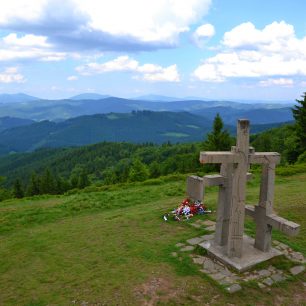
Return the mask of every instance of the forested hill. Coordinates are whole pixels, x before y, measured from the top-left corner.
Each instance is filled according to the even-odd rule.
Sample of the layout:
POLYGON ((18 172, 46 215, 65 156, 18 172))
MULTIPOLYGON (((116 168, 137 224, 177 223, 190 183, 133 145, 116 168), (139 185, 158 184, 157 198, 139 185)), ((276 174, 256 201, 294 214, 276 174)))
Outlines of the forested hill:
POLYGON ((96 143, 104 141, 142 143, 146 142, 163 143, 168 141, 175 142, 188 142, 203 139, 204 135, 211 129, 212 122, 201 117, 184 112, 177 113, 167 112, 161 112, 142 111, 123 114, 109 113, 111 114, 100 114, 88 116, 83 116, 56 123, 48 121, 44 121, 20 128, 16 128, 4 131, 0 135, 0 145, 5 146, 8 151, 20 152, 31 151, 41 147, 65 147, 78 146, 96 143))
POLYGON ((29 125, 35 123, 35 121, 28 119, 17 118, 11 117, 0 117, 0 132, 4 130, 9 129, 16 127, 24 126, 29 125))
MULTIPOLYGON (((135 160, 139 160, 147 169, 148 173, 148 177, 155 177, 175 173, 195 173, 203 170, 203 166, 198 162, 199 152, 205 148, 205 142, 200 142, 173 144, 167 143, 160 145, 150 144, 114 143, 106 142, 75 148, 43 148, 31 153, 25 153, 11 154, 0 158, 0 176, 6 177, 5 186, 11 186, 16 179, 21 179, 24 184, 28 183, 33 172, 42 175, 46 169, 51 169, 52 172, 58 176, 68 179, 73 173, 83 168, 93 182, 96 180, 108 183, 125 182, 128 178, 131 166, 135 160)), ((257 151, 276 151, 282 154, 282 162, 292 159, 294 149, 290 144, 290 138, 293 134, 293 125, 284 125, 286 126, 272 129, 262 133, 251 136, 251 143, 257 151)), ((234 144, 234 138, 231 143, 234 144)))
MULTIPOLYGON (((163 112, 141 111, 134 111, 126 114, 118 113, 100 114, 88 116, 83 116, 70 119, 58 123, 47 121, 38 122, 25 126, 10 129, 0 132, 0 155, 4 155, 12 152, 29 152, 44 147, 65 147, 80 146, 97 143, 104 141, 142 143, 150 142, 155 143, 164 143, 169 141, 173 143, 199 141, 204 139, 206 134, 210 131, 212 124, 212 120, 185 112, 163 112)), ((271 124, 267 125, 252 125, 251 133, 255 133, 272 127, 276 125, 271 124)), ((235 127, 229 125, 225 127, 231 132, 235 132, 235 127)))

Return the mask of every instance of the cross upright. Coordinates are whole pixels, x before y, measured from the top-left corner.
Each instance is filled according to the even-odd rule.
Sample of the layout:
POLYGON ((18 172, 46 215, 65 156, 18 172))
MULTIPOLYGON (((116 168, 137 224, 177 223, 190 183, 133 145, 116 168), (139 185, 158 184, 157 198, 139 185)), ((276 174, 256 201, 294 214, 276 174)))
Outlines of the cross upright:
MULTIPOLYGON (((241 257, 242 255, 243 238, 244 226, 245 212, 246 186, 248 169, 250 164, 276 165, 280 160, 280 155, 275 152, 261 152, 255 153, 254 150, 250 150, 249 143, 249 121, 245 119, 239 119, 237 126, 237 137, 236 146, 232 147, 231 152, 200 152, 200 163, 215 163, 222 164, 221 169, 221 176, 227 177, 227 184, 231 185, 227 187, 227 194, 223 194, 224 199, 221 216, 227 210, 229 217, 228 224, 217 221, 216 236, 220 232, 224 231, 223 227, 227 226, 225 242, 220 239, 219 244, 227 244, 227 255, 230 257, 241 257)), ((223 193, 219 193, 219 197, 223 193)), ((262 199, 265 197, 262 194, 262 199)))

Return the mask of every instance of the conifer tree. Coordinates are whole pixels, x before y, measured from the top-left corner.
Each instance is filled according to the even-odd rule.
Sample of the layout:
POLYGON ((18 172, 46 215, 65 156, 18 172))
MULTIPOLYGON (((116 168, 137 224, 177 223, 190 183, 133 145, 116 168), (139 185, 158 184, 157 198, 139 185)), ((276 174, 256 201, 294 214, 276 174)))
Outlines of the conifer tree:
POLYGON ((72 171, 70 177, 70 183, 72 188, 78 188, 79 180, 80 175, 83 170, 83 169, 80 165, 76 165, 72 171))
POLYGON ((79 173, 78 181, 78 185, 77 185, 79 189, 84 189, 85 187, 89 185, 89 181, 88 176, 83 168, 80 174, 79 173))
POLYGON ((54 194, 54 189, 55 184, 54 183, 54 179, 52 174, 50 170, 50 169, 47 168, 44 173, 42 177, 41 176, 40 190, 42 194, 54 194))
POLYGON ((146 165, 139 160, 140 159, 135 159, 129 172, 129 181, 134 182, 139 181, 143 181, 149 178, 149 171, 146 165))
POLYGON ((152 178, 156 178, 160 176, 161 174, 161 168, 160 163, 156 162, 158 161, 154 161, 150 164, 149 169, 151 179, 152 178))
POLYGON ((37 176, 35 172, 33 172, 31 176, 30 182, 29 182, 26 193, 28 196, 32 196, 37 195, 40 193, 39 186, 39 181, 37 176))
POLYGON ((230 135, 228 131, 223 129, 224 125, 222 119, 219 114, 217 114, 214 120, 213 125, 213 129, 211 133, 207 134, 207 138, 204 143, 204 149, 208 151, 222 151, 229 150, 231 146, 232 141, 230 135))
POLYGON ((306 92, 305 92, 301 100, 295 100, 301 105, 295 105, 295 106, 292 110, 295 121, 296 137, 297 135, 298 141, 298 145, 299 153, 302 153, 306 151, 306 92))
POLYGON ((15 198, 22 198, 24 197, 24 193, 20 179, 16 179, 14 183, 13 190, 13 194, 15 198))

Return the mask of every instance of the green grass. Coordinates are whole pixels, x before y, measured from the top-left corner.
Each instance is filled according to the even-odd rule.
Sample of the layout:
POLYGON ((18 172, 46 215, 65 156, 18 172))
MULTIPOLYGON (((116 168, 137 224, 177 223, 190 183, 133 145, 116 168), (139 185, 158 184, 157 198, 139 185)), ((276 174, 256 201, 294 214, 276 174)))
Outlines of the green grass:
MULTIPOLYGON (((142 183, 117 185, 104 187, 92 186, 80 193, 72 192, 64 196, 49 196, 7 201, 0 204, 0 305, 81 305, 83 301, 91 305, 142 305, 146 302, 159 305, 202 305, 206 303, 213 305, 255 305, 260 301, 261 305, 299 305, 294 303, 303 292, 302 276, 275 287, 270 292, 262 291, 251 285, 233 296, 228 294, 207 277, 200 273, 187 254, 172 257, 170 253, 178 251, 175 244, 195 236, 205 234, 204 230, 192 228, 188 223, 200 218, 215 219, 215 214, 207 216, 197 216, 188 222, 163 222, 162 215, 176 207, 185 196, 185 176, 175 175, 142 183)), ((275 209, 279 215, 301 224, 301 233, 296 237, 289 238, 277 232, 273 233, 275 238, 288 244, 293 248, 306 254, 306 190, 305 186, 306 174, 302 173, 289 176, 278 177, 275 192, 275 209)), ((256 203, 258 198, 258 175, 249 183, 247 198, 249 203, 256 203)), ((209 188, 206 193, 206 203, 213 211, 216 206, 217 188, 209 188)), ((254 230, 253 221, 247 220, 246 225, 247 231, 252 234, 254 230)), ((291 266, 284 259, 275 263, 287 269, 291 266)))

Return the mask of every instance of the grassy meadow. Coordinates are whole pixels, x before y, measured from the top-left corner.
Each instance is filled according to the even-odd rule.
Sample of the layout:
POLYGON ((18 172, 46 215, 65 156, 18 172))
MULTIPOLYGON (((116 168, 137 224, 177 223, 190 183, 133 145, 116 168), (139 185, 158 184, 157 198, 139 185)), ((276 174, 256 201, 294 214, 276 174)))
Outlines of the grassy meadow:
MULTIPOLYGON (((74 192, 61 196, 42 196, 17 200, 10 200, 0 203, 0 305, 24 305, 28 306, 49 305, 305 305, 306 293, 304 283, 306 279, 305 275, 300 275, 278 285, 273 286, 270 291, 260 289, 251 283, 241 291, 231 295, 209 278, 198 271, 198 266, 194 265, 187 253, 174 258, 171 254, 179 249, 174 245, 190 238, 205 234, 205 230, 193 228, 190 224, 198 219, 215 219, 215 214, 200 216, 184 222, 164 221, 162 215, 176 207, 185 197, 185 175, 174 175, 140 183, 106 186, 91 186, 81 192, 74 192)), ((306 171, 285 176, 277 176, 275 191, 275 210, 281 216, 301 224, 300 234, 296 237, 288 237, 274 231, 274 238, 287 244, 306 255, 306 171)), ((248 185, 248 203, 257 203, 260 179, 256 176, 248 185)), ((217 188, 209 188, 205 195, 205 202, 211 210, 216 210, 217 188)), ((254 223, 247 219, 246 229, 251 235, 254 231, 254 223)))

